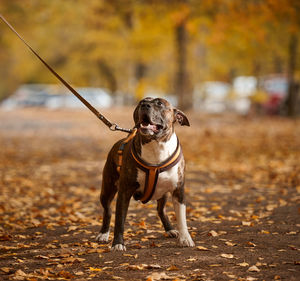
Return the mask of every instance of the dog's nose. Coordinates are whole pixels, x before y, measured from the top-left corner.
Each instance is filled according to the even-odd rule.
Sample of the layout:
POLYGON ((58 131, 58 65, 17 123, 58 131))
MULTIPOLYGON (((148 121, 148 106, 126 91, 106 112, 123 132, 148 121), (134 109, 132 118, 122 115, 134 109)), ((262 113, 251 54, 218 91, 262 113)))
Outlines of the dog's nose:
POLYGON ((151 107, 149 103, 142 103, 141 106, 142 109, 149 109, 151 107))

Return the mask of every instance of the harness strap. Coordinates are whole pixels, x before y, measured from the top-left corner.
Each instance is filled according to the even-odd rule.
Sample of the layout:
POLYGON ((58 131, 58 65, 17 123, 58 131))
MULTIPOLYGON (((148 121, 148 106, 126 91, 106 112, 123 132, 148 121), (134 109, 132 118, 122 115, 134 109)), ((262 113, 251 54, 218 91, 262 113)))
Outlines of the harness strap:
POLYGON ((176 165, 181 159, 183 155, 181 147, 177 137, 177 146, 173 154, 163 162, 159 164, 150 164, 141 158, 136 151, 135 147, 132 141, 137 132, 137 128, 133 129, 131 134, 129 134, 127 138, 123 140, 123 141, 120 145, 118 152, 118 158, 117 171, 120 173, 123 161, 123 153, 126 145, 130 142, 131 150, 131 154, 138 168, 145 172, 146 175, 145 178, 144 194, 142 196, 139 200, 144 204, 150 201, 156 189, 157 182, 158 180, 159 174, 170 169, 176 165))
POLYGON ((120 172, 123 160, 123 152, 126 145, 129 141, 133 139, 137 132, 137 130, 136 128, 131 131, 131 132, 127 137, 121 144, 118 151, 118 157, 119 155, 118 159, 117 170, 120 174, 120 172))
POLYGON ((181 148, 178 138, 177 139, 177 145, 176 149, 172 155, 166 160, 159 164, 149 164, 138 155, 135 148, 131 142, 131 153, 136 163, 137 167, 146 173, 144 190, 144 194, 140 200, 144 204, 150 201, 155 191, 158 179, 159 173, 166 171, 175 166, 181 159, 183 154, 181 148))

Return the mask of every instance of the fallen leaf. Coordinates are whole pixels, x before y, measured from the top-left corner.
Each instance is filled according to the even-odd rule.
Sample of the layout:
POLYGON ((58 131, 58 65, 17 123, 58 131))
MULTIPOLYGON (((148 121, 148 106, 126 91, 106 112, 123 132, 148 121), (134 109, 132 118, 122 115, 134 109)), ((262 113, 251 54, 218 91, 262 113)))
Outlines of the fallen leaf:
POLYGON ((36 258, 43 259, 49 259, 49 257, 41 255, 37 255, 39 256, 36 256, 36 258))
POLYGON ((90 272, 91 271, 95 271, 99 272, 103 270, 100 268, 89 267, 90 272))
POLYGON ((143 266, 147 269, 158 269, 162 268, 160 265, 156 264, 151 264, 143 266))
POLYGON ((170 279, 170 275, 169 277, 165 272, 155 272, 150 275, 145 278, 147 278, 146 281, 150 281, 165 280, 170 279))
POLYGON ((8 241, 12 240, 12 236, 10 235, 5 234, 1 234, 0 237, 0 241, 8 241))
POLYGON ((14 280, 25 280, 25 278, 29 277, 28 274, 27 274, 20 269, 16 271, 13 277, 14 280))
POLYGON ((71 279, 75 277, 74 275, 67 271, 61 270, 63 271, 60 271, 57 275, 57 276, 62 277, 65 279, 71 279))
POLYGON ((142 265, 129 265, 127 268, 131 270, 143 270, 144 268, 144 266, 142 265))
POLYGON ((224 258, 226 258, 230 259, 234 258, 234 255, 232 254, 221 254, 220 256, 224 258))
POLYGON ((252 247, 256 247, 257 245, 252 242, 248 241, 250 242, 247 242, 247 245, 252 247))
POLYGON ((234 243, 228 241, 224 243, 228 246, 236 246, 238 244, 234 243))
POLYGON ((249 266, 248 271, 253 272, 260 272, 260 269, 256 266, 254 265, 250 267, 249 266))
POLYGON ((236 264, 239 266, 245 267, 250 265, 249 264, 245 262, 241 263, 236 264))
POLYGON ((204 251, 208 251, 210 250, 205 247, 201 246, 197 246, 197 250, 204 251))
POLYGON ((2 271, 6 273, 9 273, 11 270, 11 268, 7 267, 2 267, 1 270, 2 271))
POLYGON ((292 231, 285 234, 290 235, 296 235, 298 233, 294 231, 292 231))
POLYGON ((176 271, 180 269, 176 266, 174 265, 170 266, 168 269, 167 267, 167 271, 176 271))
POLYGON ((214 237, 218 236, 218 233, 216 231, 212 230, 210 232, 209 230, 208 236, 213 236, 214 237))
POLYGON ((73 231, 78 229, 78 226, 70 226, 67 231, 69 231, 67 232, 73 231))
POLYGON ((138 256, 138 254, 133 255, 131 254, 123 254, 123 256, 130 257, 132 257, 136 259, 138 256))
POLYGON ((254 224, 252 222, 244 221, 242 221, 242 225, 245 226, 251 226, 254 224))

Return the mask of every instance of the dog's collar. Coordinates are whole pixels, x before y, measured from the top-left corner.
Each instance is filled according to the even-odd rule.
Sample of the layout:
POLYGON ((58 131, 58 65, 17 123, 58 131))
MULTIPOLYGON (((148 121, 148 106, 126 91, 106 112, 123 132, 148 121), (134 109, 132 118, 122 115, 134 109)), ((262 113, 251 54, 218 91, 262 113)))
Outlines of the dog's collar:
POLYGON ((161 163, 153 165, 154 164, 150 164, 141 158, 136 151, 135 147, 133 142, 131 142, 131 154, 136 163, 137 167, 142 170, 146 173, 144 192, 141 198, 134 198, 139 200, 144 204, 148 202, 152 197, 155 191, 159 174, 160 173, 166 171, 171 168, 175 166, 181 159, 183 155, 181 147, 177 137, 177 146, 173 154, 167 159, 161 163))

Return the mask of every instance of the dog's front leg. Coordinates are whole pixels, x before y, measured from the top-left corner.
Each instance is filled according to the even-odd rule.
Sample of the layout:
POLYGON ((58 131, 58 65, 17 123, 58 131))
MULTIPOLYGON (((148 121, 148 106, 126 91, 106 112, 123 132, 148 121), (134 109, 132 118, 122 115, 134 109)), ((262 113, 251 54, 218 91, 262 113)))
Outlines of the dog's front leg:
POLYGON ((190 235, 188 231, 186 219, 186 208, 185 201, 184 190, 183 186, 178 188, 173 192, 172 197, 175 213, 176 214, 177 226, 179 234, 179 242, 181 246, 186 246, 191 247, 195 246, 195 244, 190 235))
POLYGON ((124 232, 124 226, 127 213, 130 200, 132 194, 128 194, 128 192, 123 192, 121 189, 118 193, 116 208, 115 218, 115 222, 114 237, 111 249, 115 251, 126 251, 126 248, 124 244, 123 234, 124 232))
POLYGON ((159 216, 161 220, 167 235, 169 236, 167 237, 178 237, 179 235, 178 231, 173 228, 165 211, 165 207, 167 200, 167 194, 165 194, 161 199, 157 200, 157 211, 159 216))

